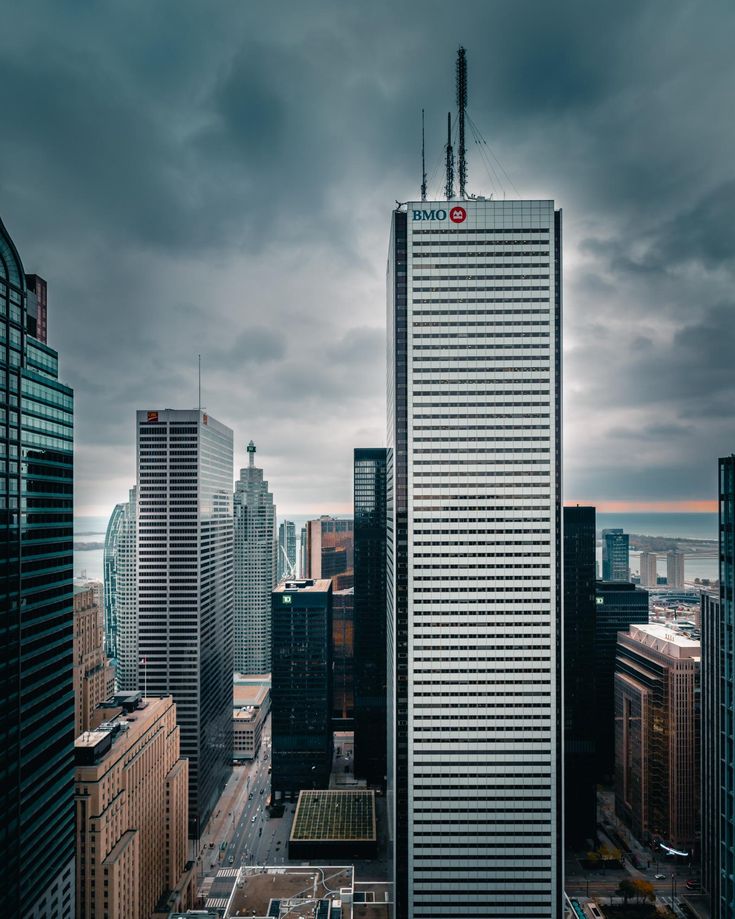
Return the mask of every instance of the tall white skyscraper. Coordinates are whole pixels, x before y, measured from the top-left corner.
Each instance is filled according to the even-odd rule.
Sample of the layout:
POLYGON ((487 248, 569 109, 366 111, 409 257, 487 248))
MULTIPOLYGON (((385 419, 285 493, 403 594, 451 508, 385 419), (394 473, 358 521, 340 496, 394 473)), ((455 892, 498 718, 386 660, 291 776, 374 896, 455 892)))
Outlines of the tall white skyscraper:
POLYGON ((104 551, 104 593, 106 653, 115 660, 115 684, 120 691, 136 691, 141 688, 139 684, 138 620, 137 609, 137 542, 136 533, 137 511, 136 488, 129 491, 129 501, 115 506, 107 528, 104 551))
POLYGON ((138 526, 137 543, 138 636, 140 660, 139 689, 149 696, 173 695, 181 734, 181 754, 189 759, 189 837, 198 839, 231 773, 233 756, 232 723, 233 625, 233 432, 201 410, 137 411, 138 526))
POLYGON ((276 582, 276 571, 278 548, 275 529, 276 509, 267 482, 263 480, 263 470, 254 465, 256 446, 251 440, 248 446, 248 467, 241 469, 240 478, 235 484, 234 509, 235 601, 235 669, 241 673, 266 673, 271 671, 271 595, 276 582))
POLYGON ((560 653, 561 415, 561 214, 550 200, 495 201, 479 198, 452 202, 410 202, 393 212, 388 269, 388 498, 389 794, 398 916, 425 919, 459 916, 481 903, 483 917, 553 919, 561 915, 563 877, 560 653))

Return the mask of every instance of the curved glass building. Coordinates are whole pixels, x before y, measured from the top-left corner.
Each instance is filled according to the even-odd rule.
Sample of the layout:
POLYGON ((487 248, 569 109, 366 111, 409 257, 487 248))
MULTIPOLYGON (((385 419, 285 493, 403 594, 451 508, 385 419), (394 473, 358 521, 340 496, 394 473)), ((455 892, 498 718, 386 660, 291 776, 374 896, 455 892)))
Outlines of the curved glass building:
POLYGON ((46 282, 36 275, 27 275, 12 239, 0 221, 0 636, 0 859, 4 876, 2 901, 6 914, 34 919, 45 915, 64 919, 74 914, 74 869, 75 829, 73 751, 74 729, 73 640, 73 391, 58 380, 58 353, 46 344, 46 282))

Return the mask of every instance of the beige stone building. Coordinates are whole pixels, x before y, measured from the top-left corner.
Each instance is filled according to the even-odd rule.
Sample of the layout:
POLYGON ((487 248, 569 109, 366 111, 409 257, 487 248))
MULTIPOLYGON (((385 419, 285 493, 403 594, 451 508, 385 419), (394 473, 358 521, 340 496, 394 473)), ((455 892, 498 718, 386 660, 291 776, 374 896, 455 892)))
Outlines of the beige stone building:
POLYGON ((270 675, 246 675, 235 673, 233 688, 233 760, 237 762, 253 759, 257 756, 261 741, 263 727, 270 711, 270 675))
POLYGON ((97 706, 114 692, 114 670, 105 656, 103 631, 101 594, 96 589, 93 581, 82 587, 75 587, 73 602, 73 641, 75 712, 75 737, 91 728, 92 714, 97 706))
POLYGON ((95 729, 82 734, 75 742, 75 764, 77 836, 76 866, 77 896, 77 919, 148 919, 155 912, 184 909, 191 905, 193 875, 191 863, 187 863, 188 761, 180 756, 176 708, 171 697, 143 699, 140 693, 120 693, 94 712, 95 729))

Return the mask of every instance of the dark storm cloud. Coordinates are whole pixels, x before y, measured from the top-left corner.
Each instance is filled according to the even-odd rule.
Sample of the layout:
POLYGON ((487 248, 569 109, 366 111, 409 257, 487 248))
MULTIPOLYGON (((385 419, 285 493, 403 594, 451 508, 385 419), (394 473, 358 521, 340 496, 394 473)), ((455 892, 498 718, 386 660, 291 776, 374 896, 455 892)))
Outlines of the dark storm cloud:
POLYGON ((445 112, 453 106, 454 51, 461 41, 469 48, 470 113, 491 147, 470 141, 470 189, 479 193, 555 197, 565 217, 566 446, 567 492, 571 498, 668 500, 711 497, 713 458, 733 448, 733 252, 730 219, 734 203, 731 39, 735 13, 725 2, 515 3, 315 3, 155 2, 64 4, 32 0, 5 17, 0 46, 4 130, 0 135, 0 211, 27 265, 49 279, 50 341, 61 353, 62 376, 77 388, 78 510, 109 506, 122 497, 133 476, 134 408, 197 404, 196 355, 202 353, 205 402, 210 412, 235 428, 238 449, 252 436, 281 508, 295 512, 348 504, 352 446, 384 441, 385 262, 392 201, 417 194, 420 109, 426 107, 428 165, 433 193, 439 190, 445 112))

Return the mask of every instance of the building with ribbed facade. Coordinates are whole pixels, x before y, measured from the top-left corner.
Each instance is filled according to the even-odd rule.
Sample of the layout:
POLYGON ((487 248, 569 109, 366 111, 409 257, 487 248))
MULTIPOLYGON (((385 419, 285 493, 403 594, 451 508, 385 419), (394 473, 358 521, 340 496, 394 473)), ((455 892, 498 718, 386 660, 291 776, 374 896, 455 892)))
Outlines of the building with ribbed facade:
POLYGON ((722 815, 722 752, 724 713, 723 709, 721 667, 723 625, 720 598, 714 594, 702 593, 700 617, 701 625, 701 768, 700 775, 701 789, 701 843, 702 889, 708 899, 712 919, 720 919, 725 915, 721 911, 721 842, 720 838, 722 815))
POLYGON ((269 672, 271 664, 271 595, 277 579, 276 508, 261 469, 255 466, 255 445, 251 440, 247 448, 249 465, 241 470, 239 480, 235 483, 234 506, 234 626, 235 630, 234 649, 235 669, 241 673, 257 674, 269 672))
POLYGON ((96 724, 77 738, 74 746, 77 826, 77 919, 148 919, 157 910, 167 915, 170 910, 190 906, 188 890, 191 871, 187 865, 188 761, 180 756, 180 735, 173 698, 142 698, 140 693, 118 695, 96 711, 96 724))
POLYGON ((189 762, 189 834, 199 838, 232 771, 233 583, 233 431, 201 410, 137 411, 137 601, 140 686, 145 695, 173 696, 181 733, 181 753, 189 762))
POLYGON ((73 764, 74 711, 73 638, 73 391, 59 380, 57 352, 46 343, 47 286, 41 276, 26 274, 14 242, 0 221, 0 549, 0 630, 3 650, 0 671, 0 861, 3 871, 2 903, 8 916, 68 918, 74 910, 74 787, 73 764), (39 867, 40 845, 43 849, 43 867, 39 867))
POLYGON ((389 747, 387 796, 393 844, 396 915, 424 919, 458 914, 458 894, 464 904, 482 904, 483 917, 545 919, 562 915, 561 561, 561 214, 550 200, 477 200, 409 202, 393 211, 388 263, 388 523, 387 527, 389 747))
POLYGON ((104 553, 104 591, 106 643, 112 651, 116 670, 116 687, 122 691, 135 691, 139 688, 140 678, 138 637, 137 582, 137 491, 132 487, 127 502, 116 505, 107 528, 104 553))
POLYGON ((102 609, 93 587, 75 587, 73 600, 74 620, 74 641, 73 645, 75 709, 75 737, 91 727, 93 713, 99 704, 110 697, 114 689, 114 670, 106 656, 104 642, 102 609))
POLYGON ((580 848, 596 838, 597 814, 595 763, 597 713, 595 699, 596 678, 595 655, 596 612, 595 589, 596 512, 594 507, 569 506, 563 508, 564 636, 564 761, 565 799, 565 839, 567 847, 580 848))
POLYGON ((623 532, 622 528, 608 528, 602 530, 602 581, 628 581, 630 576, 629 559, 629 535, 623 532))
POLYGON ((277 580, 279 581, 286 577, 296 577, 298 574, 297 568, 296 545, 296 530, 295 523, 291 521, 285 520, 280 523, 278 530, 278 571, 277 580))
POLYGON ((386 775, 387 712, 386 659, 386 474, 387 452, 385 448, 356 448, 354 452, 354 754, 354 770, 357 777, 366 780, 368 784, 384 788, 386 775))
POLYGON ((640 579, 640 586, 647 588, 651 587, 654 588, 657 586, 657 557, 656 553, 644 551, 640 553, 639 565, 640 579))
POLYGON ((671 848, 685 856, 692 856, 699 839, 700 671, 700 642, 677 630, 674 623, 637 624, 618 635, 615 676, 615 806, 617 816, 628 826, 639 841, 653 844, 663 855, 671 848))
POLYGON ((683 551, 676 549, 667 552, 667 587, 670 589, 683 590, 685 581, 685 556, 683 551))

